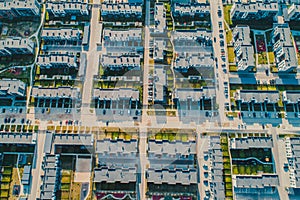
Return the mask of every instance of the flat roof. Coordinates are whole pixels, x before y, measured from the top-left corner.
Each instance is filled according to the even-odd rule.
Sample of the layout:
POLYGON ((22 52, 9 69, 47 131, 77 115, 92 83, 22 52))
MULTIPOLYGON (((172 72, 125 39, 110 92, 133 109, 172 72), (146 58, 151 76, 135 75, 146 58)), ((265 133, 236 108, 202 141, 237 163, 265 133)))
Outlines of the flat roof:
POLYGON ((165 97, 165 87, 167 87, 167 76, 166 72, 162 66, 155 66, 154 69, 154 79, 153 83, 154 87, 154 100, 159 101, 164 101, 165 97))
POLYGON ((126 140, 119 140, 121 139, 115 140, 105 139, 103 140, 97 140, 96 145, 96 153, 107 154, 107 155, 114 154, 136 154, 138 151, 138 143, 136 139, 126 140))
POLYGON ((236 149, 241 149, 258 148, 272 148, 273 146, 273 141, 271 137, 249 137, 247 138, 232 138, 230 141, 231 148, 236 149))
POLYGON ((7 132, 5 133, 1 132, 0 135, 0 143, 5 144, 34 144, 32 140, 32 133, 11 133, 7 132))
POLYGON ((109 99, 115 100, 126 99, 130 99, 130 98, 139 100, 139 91, 135 89, 129 88, 122 88, 110 89, 106 89, 96 88, 98 89, 94 89, 94 98, 109 99))
POLYGON ((258 188, 271 187, 269 186, 275 187, 279 185, 279 180, 277 175, 273 174, 271 175, 238 175, 235 177, 236 181, 236 185, 233 187, 250 188, 258 188))
POLYGON ((67 133, 69 134, 54 134, 54 142, 52 142, 56 145, 79 145, 92 146, 93 144, 93 135, 91 134, 71 134, 67 133))
POLYGON ((243 102, 250 102, 254 100, 257 102, 262 102, 266 101, 270 103, 276 103, 279 101, 280 97, 279 91, 273 91, 255 90, 241 90, 238 92, 238 96, 237 100, 241 100, 243 102))
POLYGON ((166 153, 170 155, 185 155, 196 154, 196 142, 194 141, 190 141, 186 142, 178 141, 171 142, 169 141, 165 141, 149 140, 148 143, 148 153, 158 154, 159 155, 166 154, 166 153))
POLYGON ((284 91, 283 94, 283 100, 288 102, 289 103, 296 103, 300 102, 300 90, 290 90, 288 91, 284 91))
POLYGON ((118 182, 123 184, 130 183, 135 183, 137 178, 136 176, 137 172, 136 168, 130 168, 114 167, 116 168, 110 167, 111 168, 106 167, 103 167, 99 168, 95 168, 94 171, 94 182, 99 183, 103 182, 110 183, 114 183, 118 182))
POLYGON ((147 171, 147 182, 149 183, 160 184, 164 184, 162 183, 173 185, 177 184, 186 185, 197 184, 197 170, 195 169, 189 169, 185 170, 179 169, 157 169, 149 168, 147 171))
POLYGON ((32 87, 32 96, 37 97, 53 98, 58 97, 63 97, 68 98, 66 97, 75 98, 80 98, 80 89, 78 88, 69 87, 65 86, 66 87, 48 88, 39 86, 36 86, 32 87))

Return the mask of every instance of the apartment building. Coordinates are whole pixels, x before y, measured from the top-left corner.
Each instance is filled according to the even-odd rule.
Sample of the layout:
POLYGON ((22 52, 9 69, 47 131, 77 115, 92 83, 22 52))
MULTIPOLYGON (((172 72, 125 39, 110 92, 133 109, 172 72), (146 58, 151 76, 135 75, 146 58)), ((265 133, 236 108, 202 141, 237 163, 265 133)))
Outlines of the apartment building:
POLYGON ((176 20, 187 19, 188 17, 188 19, 197 21, 205 18, 209 18, 210 16, 210 5, 206 3, 201 3, 185 4, 175 3, 173 6, 173 15, 176 20))
POLYGON ((0 82, 0 106, 11 106, 16 104, 17 103, 23 102, 23 104, 26 104, 26 87, 27 87, 25 83, 19 80, 15 79, 1 79, 0 82))
POLYGON ((96 144, 97 164, 98 167, 95 168, 94 178, 95 188, 95 192, 98 197, 102 195, 104 196, 110 194, 111 196, 116 195, 129 195, 136 196, 137 170, 136 166, 138 162, 137 155, 138 157, 138 141, 135 139, 126 140, 124 139, 110 139, 106 138, 106 139, 97 140, 96 144))
POLYGON ((42 54, 38 56, 36 64, 37 65, 43 70, 44 69, 55 69, 62 68, 60 69, 73 68, 77 69, 79 68, 79 64, 77 60, 78 60, 76 54, 67 54, 69 53, 61 54, 55 54, 49 53, 51 54, 42 54))
POLYGON ((213 110, 215 103, 215 91, 213 87, 203 87, 198 89, 188 88, 179 88, 175 90, 175 97, 173 100, 178 110, 213 110))
POLYGON ((246 21, 255 20, 273 20, 273 18, 277 16, 278 11, 279 7, 277 2, 271 1, 273 2, 261 1, 257 1, 253 2, 249 2, 247 3, 239 2, 235 2, 232 7, 230 13, 231 18, 233 21, 242 20, 248 20, 246 21))
POLYGON ((133 70, 131 69, 140 70, 141 68, 141 59, 140 55, 134 54, 132 55, 125 55, 115 56, 103 55, 101 58, 101 63, 104 69, 108 69, 107 68, 112 71, 118 71, 126 69, 126 71, 133 70))
POLYGON ((49 14, 50 19, 51 18, 64 17, 69 17, 73 16, 74 21, 77 17, 88 17, 90 14, 90 9, 87 1, 85 0, 63 0, 59 1, 51 0, 46 2, 46 10, 49 14))
MULTIPOLYGON (((0 56, 4 58, 4 57, 8 57, 24 55, 34 55, 35 47, 35 43, 31 40, 26 38, 14 37, 9 37, 3 40, 0 40, 0 56)), ((0 59, 1 61, 1 57, 0 59)))
POLYGON ((98 109, 114 109, 118 110, 131 109, 135 109, 139 108, 140 101, 139 96, 139 91, 134 89, 128 88, 120 88, 118 89, 94 89, 93 98, 93 100, 95 104, 95 108, 98 109))
POLYGON ((104 2, 101 7, 101 16, 104 21, 141 21, 142 19, 143 12, 143 8, 141 4, 120 3, 108 3, 104 2))
POLYGON ((8 20, 17 19, 21 19, 26 18, 26 19, 40 16, 40 5, 37 0, 4 0, 0 1, 0 19, 10 19, 8 20))
POLYGON ((255 66, 254 51, 253 45, 251 43, 250 33, 250 29, 249 26, 237 26, 234 28, 233 35, 233 41, 235 57, 236 65, 238 69, 238 71, 243 72, 247 71, 247 72, 252 70, 255 66))
POLYGON ((288 13, 287 20, 290 21, 300 21, 300 0, 298 4, 296 4, 290 5, 292 6, 288 9, 288 13))
POLYGON ((275 55, 276 64, 279 72, 290 72, 297 68, 298 64, 298 61, 295 47, 294 46, 289 26, 286 22, 285 24, 274 24, 272 35, 272 40, 273 48, 275 55))

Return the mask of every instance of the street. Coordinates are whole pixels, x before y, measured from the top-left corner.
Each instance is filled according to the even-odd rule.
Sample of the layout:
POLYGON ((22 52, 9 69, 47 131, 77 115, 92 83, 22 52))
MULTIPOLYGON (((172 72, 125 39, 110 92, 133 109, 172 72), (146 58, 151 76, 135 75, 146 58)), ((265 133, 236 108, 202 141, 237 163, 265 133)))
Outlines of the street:
POLYGON ((44 148, 46 136, 46 131, 47 123, 48 122, 44 121, 38 126, 40 126, 40 130, 38 134, 37 135, 37 139, 35 157, 35 163, 32 163, 36 166, 32 168, 32 178, 31 189, 29 197, 29 200, 35 200, 39 198, 40 198, 40 188, 42 181, 41 175, 43 174, 42 163, 44 156, 44 148))
MULTIPOLYGON (((216 92, 216 100, 219 107, 219 112, 220 120, 221 124, 222 124, 227 121, 228 121, 226 116, 225 113, 225 108, 224 104, 226 103, 230 103, 230 99, 225 97, 224 88, 224 82, 228 82, 228 61, 226 58, 226 74, 223 70, 221 66, 223 62, 221 58, 221 52, 220 43, 219 30, 223 30, 223 33, 225 33, 224 30, 223 17, 220 18, 217 13, 219 8, 221 9, 222 17, 223 15, 223 8, 222 1, 220 0, 213 0, 215 1, 210 1, 211 13, 211 18, 213 33, 213 38, 216 38, 216 42, 213 43, 214 53, 214 57, 217 58, 217 63, 218 67, 215 68, 215 74, 219 74, 216 83, 218 86, 216 92), (218 23, 222 21, 222 29, 220 29, 218 23)), ((227 55, 227 44, 225 40, 223 49, 225 50, 225 55, 227 55)), ((228 87, 228 91, 230 91, 229 89, 228 87)))
MULTIPOLYGON (((90 32, 90 36, 89 49, 87 53, 87 67, 86 69, 82 95, 81 120, 83 124, 90 124, 96 121, 96 117, 95 114, 91 113, 90 110, 90 105, 93 93, 93 77, 98 73, 99 61, 99 53, 97 50, 97 44, 100 39, 100 34, 99 13, 100 9, 96 6, 92 7, 91 27, 90 32)), ((94 4, 98 4, 101 2, 98 0, 94 0, 94 4)))

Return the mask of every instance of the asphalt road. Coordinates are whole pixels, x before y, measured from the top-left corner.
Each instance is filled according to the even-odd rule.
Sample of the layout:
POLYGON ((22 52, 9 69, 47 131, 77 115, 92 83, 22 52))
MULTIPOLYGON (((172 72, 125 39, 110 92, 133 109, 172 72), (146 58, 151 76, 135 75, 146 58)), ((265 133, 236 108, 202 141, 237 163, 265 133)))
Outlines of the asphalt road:
MULTIPOLYGON (((99 53, 97 50, 97 44, 99 40, 100 34, 99 13, 100 9, 96 6, 92 7, 91 28, 89 46, 89 50, 87 53, 87 65, 84 82, 83 88, 82 99, 81 120, 83 124, 88 124, 91 122, 95 122, 96 120, 95 116, 90 111, 90 105, 92 97, 93 89, 93 77, 97 74, 99 65, 99 53)), ((98 0, 94 0, 95 5, 100 3, 100 1, 98 0)))
MULTIPOLYGON (((226 59, 226 63, 227 73, 224 73, 221 65, 222 65, 223 62, 221 58, 221 51, 220 42, 219 31, 220 29, 218 23, 222 21, 222 29, 224 34, 224 38, 226 36, 224 30, 223 17, 218 17, 218 6, 219 6, 222 12, 222 16, 223 16, 223 10, 222 1, 220 0, 213 0, 215 1, 210 1, 211 11, 211 17, 213 33, 213 39, 215 36, 216 40, 217 41, 213 43, 214 53, 214 54, 217 59, 218 63, 218 68, 215 67, 215 74, 219 73, 218 74, 218 78, 216 78, 217 82, 216 83, 218 86, 216 92, 216 96, 217 102, 219 106, 219 110, 220 122, 223 123, 227 121, 227 118, 225 114, 225 108, 224 103, 230 103, 230 99, 225 97, 224 88, 224 81, 228 81, 228 62, 226 59)), ((225 55, 227 55, 227 46, 226 41, 224 41, 224 45, 225 55)), ((228 91, 230 91, 229 89, 228 87, 228 91)))
POLYGON ((35 159, 35 169, 33 166, 32 172, 32 176, 31 189, 29 197, 29 200, 35 200, 39 198, 40 198, 40 188, 42 181, 41 176, 43 173, 42 165, 42 161, 44 157, 44 148, 46 136, 46 134, 44 130, 46 130, 46 125, 47 127, 46 121, 42 121, 44 122, 39 125, 43 131, 41 131, 38 133, 36 146, 35 159))

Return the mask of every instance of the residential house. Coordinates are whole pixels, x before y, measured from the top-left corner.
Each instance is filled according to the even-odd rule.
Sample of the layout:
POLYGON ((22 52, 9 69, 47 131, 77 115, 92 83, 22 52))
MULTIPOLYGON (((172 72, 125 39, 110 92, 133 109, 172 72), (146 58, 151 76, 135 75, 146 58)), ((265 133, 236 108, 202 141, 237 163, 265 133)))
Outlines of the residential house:
POLYGON ((295 47, 291 36, 291 32, 288 24, 286 23, 284 24, 274 24, 274 26, 272 34, 272 38, 273 48, 275 56, 276 64, 279 72, 290 72, 294 70, 298 67, 298 61, 295 47))
POLYGON ((250 29, 249 26, 237 26, 234 28, 233 35, 233 41, 235 57, 236 65, 238 69, 239 72, 247 72, 251 71, 255 67, 254 50, 253 46, 251 43, 250 33, 250 29))
POLYGON ((40 16, 40 7, 41 7, 37 0, 3 0, 5 1, 0 1, 0 19, 6 19, 10 20, 17 19, 32 19, 36 17, 40 16))

